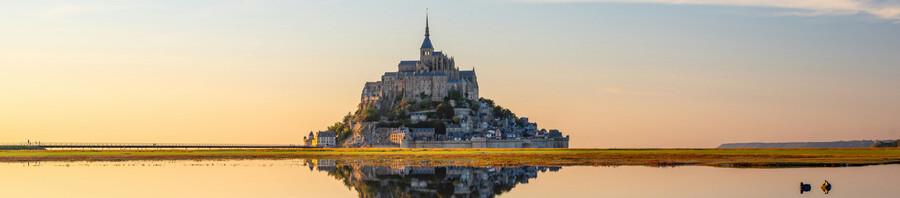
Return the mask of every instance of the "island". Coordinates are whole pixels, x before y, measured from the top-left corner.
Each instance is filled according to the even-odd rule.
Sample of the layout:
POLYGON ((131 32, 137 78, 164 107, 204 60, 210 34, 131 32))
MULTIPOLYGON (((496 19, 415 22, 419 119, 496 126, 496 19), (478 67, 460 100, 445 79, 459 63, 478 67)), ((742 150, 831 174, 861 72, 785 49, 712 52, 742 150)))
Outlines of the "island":
POLYGON ((311 132, 303 139, 305 145, 320 147, 343 147, 358 148, 362 147, 393 148, 568 148, 569 136, 555 129, 543 129, 526 117, 519 117, 514 113, 491 100, 479 96, 479 85, 474 67, 470 70, 461 70, 456 66, 454 58, 441 51, 435 51, 430 38, 427 14, 426 15, 425 38, 420 47, 418 60, 403 60, 398 63, 396 71, 385 72, 378 81, 365 83, 358 108, 354 113, 348 113, 341 122, 337 122, 323 131, 311 132))

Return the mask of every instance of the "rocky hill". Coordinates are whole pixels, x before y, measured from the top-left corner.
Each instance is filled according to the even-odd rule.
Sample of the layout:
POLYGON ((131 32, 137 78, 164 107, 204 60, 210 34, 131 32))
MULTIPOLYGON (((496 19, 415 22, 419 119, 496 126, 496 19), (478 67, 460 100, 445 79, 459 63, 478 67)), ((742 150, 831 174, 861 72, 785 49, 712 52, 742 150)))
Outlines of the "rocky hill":
MULTIPOLYGON (((326 142, 329 146, 356 147, 452 147, 532 148, 555 148, 568 147, 568 137, 557 130, 539 129, 537 124, 524 117, 519 117, 510 110, 498 105, 492 100, 480 97, 477 77, 474 67, 470 70, 461 70, 456 65, 455 58, 441 51, 435 51, 431 40, 426 18, 425 38, 418 52, 418 60, 401 60, 394 71, 386 72, 380 76, 379 81, 365 82, 357 110, 344 116, 343 120, 328 127, 327 131, 334 131, 337 137, 322 140, 336 139, 334 143, 326 142)), ((316 138, 304 138, 307 142, 319 140, 316 138)))

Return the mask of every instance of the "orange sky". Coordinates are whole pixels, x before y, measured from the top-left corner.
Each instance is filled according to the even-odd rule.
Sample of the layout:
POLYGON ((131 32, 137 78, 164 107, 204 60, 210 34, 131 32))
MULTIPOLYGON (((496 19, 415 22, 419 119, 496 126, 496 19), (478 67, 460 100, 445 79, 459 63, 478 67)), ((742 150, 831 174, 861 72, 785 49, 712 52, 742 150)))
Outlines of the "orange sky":
MULTIPOLYGON (((726 142, 767 141, 821 141, 867 139, 895 139, 900 136, 900 66, 899 26, 891 22, 856 16, 776 16, 760 17, 723 13, 721 7, 599 3, 549 4, 467 1, 466 5, 410 2, 374 9, 367 3, 266 3, 240 2, 183 5, 145 2, 134 5, 74 5, 62 3, 0 6, 7 17, 0 17, 0 103, 0 142, 49 141, 108 142, 297 143, 311 130, 321 130, 356 108, 364 82, 378 80, 383 72, 395 70, 399 60, 416 59, 423 32, 424 14, 419 7, 432 7, 431 30, 434 47, 454 56, 460 69, 477 68, 481 94, 548 129, 559 129, 572 137, 571 147, 713 147, 726 142)), ((765 8, 732 8, 753 13, 769 11, 765 8)))

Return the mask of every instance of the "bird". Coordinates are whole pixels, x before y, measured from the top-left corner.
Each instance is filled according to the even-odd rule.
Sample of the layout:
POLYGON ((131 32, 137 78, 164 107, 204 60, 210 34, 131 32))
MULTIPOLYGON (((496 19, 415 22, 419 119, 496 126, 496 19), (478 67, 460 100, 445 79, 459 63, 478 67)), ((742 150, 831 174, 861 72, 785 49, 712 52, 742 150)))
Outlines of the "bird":
POLYGON ((821 186, 821 188, 825 194, 828 194, 831 189, 832 189, 832 185, 826 180, 825 181, 821 186))
POLYGON ((803 194, 805 192, 809 192, 811 189, 811 184, 809 184, 801 182, 800 185, 800 193, 803 194))

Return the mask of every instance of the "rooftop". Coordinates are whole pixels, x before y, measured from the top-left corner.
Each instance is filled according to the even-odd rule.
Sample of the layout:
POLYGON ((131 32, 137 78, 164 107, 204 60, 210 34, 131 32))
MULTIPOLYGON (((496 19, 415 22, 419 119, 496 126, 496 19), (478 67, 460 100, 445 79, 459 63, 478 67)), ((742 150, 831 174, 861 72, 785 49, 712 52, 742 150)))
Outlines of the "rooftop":
POLYGON ((466 71, 459 71, 459 75, 462 77, 466 77, 475 76, 475 71, 473 70, 470 70, 466 71))
POLYGON ((435 129, 433 128, 410 128, 410 131, 415 132, 434 132, 435 129))
POLYGON ((400 66, 414 66, 420 63, 420 61, 414 60, 408 60, 406 61, 399 61, 401 62, 397 65, 400 66))
POLYGON ((407 73, 406 76, 448 76, 445 73, 441 72, 426 72, 422 73, 407 73))
POLYGON ((429 37, 426 36, 426 37, 423 42, 420 48, 421 49, 433 49, 433 47, 429 37))

